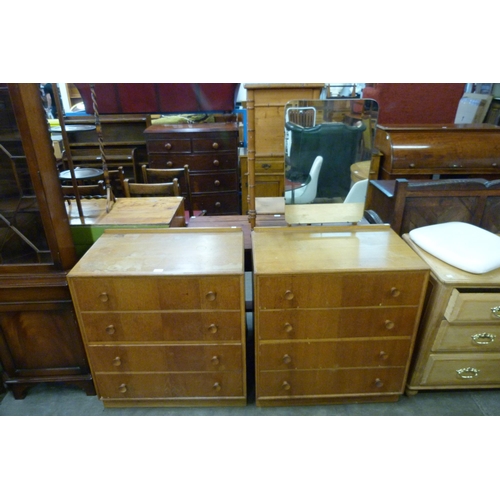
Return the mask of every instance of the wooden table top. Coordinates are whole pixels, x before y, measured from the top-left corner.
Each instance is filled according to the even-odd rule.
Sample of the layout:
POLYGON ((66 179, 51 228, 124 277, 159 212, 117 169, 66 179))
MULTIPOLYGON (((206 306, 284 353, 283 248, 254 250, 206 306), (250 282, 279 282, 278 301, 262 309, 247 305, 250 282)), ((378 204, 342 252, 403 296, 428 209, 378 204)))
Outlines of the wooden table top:
POLYGON ((358 222, 363 218, 364 210, 364 203, 329 203, 327 204, 320 203, 316 204, 293 204, 285 206, 285 219, 288 224, 308 224, 319 223, 323 224, 334 223, 354 223, 358 222))
POLYGON ((72 200, 70 205, 65 204, 69 218, 70 225, 169 225, 183 202, 183 197, 143 197, 141 198, 117 198, 108 214, 106 211, 106 199, 82 199, 81 203, 84 215, 84 219, 80 218, 76 201, 72 200))

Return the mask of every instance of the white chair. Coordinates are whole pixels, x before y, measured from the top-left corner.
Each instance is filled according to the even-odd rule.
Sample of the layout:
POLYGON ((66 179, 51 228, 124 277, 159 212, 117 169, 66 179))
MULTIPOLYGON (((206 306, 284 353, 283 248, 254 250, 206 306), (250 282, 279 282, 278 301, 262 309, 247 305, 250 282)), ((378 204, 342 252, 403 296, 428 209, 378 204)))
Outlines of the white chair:
POLYGON ((353 184, 351 188, 344 201, 344 203, 364 203, 366 198, 369 179, 364 179, 353 184))
POLYGON ((323 157, 317 155, 310 170, 308 179, 306 183, 295 189, 285 191, 285 203, 292 204, 307 204, 313 202, 316 197, 317 192, 318 180, 323 161, 323 157))

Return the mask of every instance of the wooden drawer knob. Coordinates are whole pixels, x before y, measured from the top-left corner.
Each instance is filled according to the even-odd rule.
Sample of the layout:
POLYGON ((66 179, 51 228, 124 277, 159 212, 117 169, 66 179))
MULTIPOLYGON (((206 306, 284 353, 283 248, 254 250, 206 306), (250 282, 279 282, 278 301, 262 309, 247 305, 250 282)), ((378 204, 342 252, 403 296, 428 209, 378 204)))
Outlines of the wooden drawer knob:
POLYGON ((214 183, 215 186, 220 186, 220 184, 221 184, 219 180, 215 180, 214 183))
POLYGON ((384 383, 380 380, 382 379, 376 378, 375 381, 375 385, 378 389, 379 388, 383 387, 384 383))
POLYGON ((386 319, 385 324, 386 329, 391 330, 393 329, 395 325, 393 321, 389 320, 387 320, 386 319))
POLYGON ((379 358, 382 360, 386 360, 390 357, 389 356, 385 351, 381 351, 379 354, 379 358))
POLYGON ((294 296, 293 292, 289 290, 287 290, 284 295, 285 299, 290 301, 293 300, 294 296))
POLYGON ((105 328, 105 332, 110 335, 113 335, 115 332, 116 331, 114 325, 109 325, 105 328))
POLYGON ((221 207, 221 203, 220 202, 216 202, 215 205, 216 208, 220 208, 221 207))
POLYGON ((220 165, 220 164, 219 160, 214 160, 213 163, 214 166, 217 167, 220 165))
POLYGON ((221 388, 221 387, 220 383, 216 382, 217 383, 214 383, 213 387, 214 391, 219 392, 220 392, 221 388))
POLYGON ((211 359, 211 363, 214 365, 219 365, 220 361, 218 356, 214 355, 211 359))
POLYGON ((205 296, 208 301, 215 301, 216 299, 216 293, 212 291, 209 291, 205 296))
POLYGON ((169 169, 170 168, 173 166, 173 162, 171 161, 167 161, 166 165, 169 169))
POLYGON ((282 359, 285 364, 290 364, 292 360, 290 356, 291 355, 285 354, 282 359))
POLYGON ((117 356, 113 361, 112 364, 117 367, 121 365, 121 358, 117 356))
POLYGON ((109 301, 109 297, 107 293, 104 292, 99 295, 99 300, 104 303, 108 302, 109 301))
POLYGON ((164 145, 165 149, 170 150, 171 150, 172 146, 171 143, 167 143, 164 145))
POLYGON ((128 389, 126 384, 121 384, 118 389, 120 393, 126 393, 128 389))
POLYGON ((291 389, 291 385, 286 381, 284 381, 282 385, 282 387, 285 391, 289 391, 291 389))
POLYGON ((209 333, 213 334, 217 333, 218 329, 217 325, 215 324, 210 324, 208 328, 209 333))
POLYGON ((396 297, 400 296, 401 292, 400 290, 395 287, 393 287, 392 289, 391 287, 391 292, 390 292, 392 297, 396 297))
POLYGON ((216 142, 215 141, 212 145, 212 148, 216 150, 219 149, 219 144, 216 142))
POLYGON ((285 322, 284 327, 285 332, 289 333, 293 331, 293 327, 290 323, 286 323, 285 322))

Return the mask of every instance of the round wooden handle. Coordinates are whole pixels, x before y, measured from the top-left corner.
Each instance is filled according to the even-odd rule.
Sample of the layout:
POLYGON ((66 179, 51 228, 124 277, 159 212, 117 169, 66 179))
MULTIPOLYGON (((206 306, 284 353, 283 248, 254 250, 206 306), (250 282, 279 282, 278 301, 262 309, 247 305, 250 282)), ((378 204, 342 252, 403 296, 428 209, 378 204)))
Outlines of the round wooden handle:
POLYGON ((386 319, 385 324, 386 329, 391 330, 393 329, 395 325, 393 321, 389 320, 387 320, 386 319))
POLYGON ((282 385, 282 387, 285 391, 289 391, 291 389, 291 385, 286 381, 284 381, 282 385))
POLYGON ((173 166, 173 162, 171 161, 167 161, 166 165, 169 169, 170 168, 173 166))
POLYGON ((220 202, 216 202, 215 205, 216 208, 220 208, 221 207, 221 203, 220 202))
POLYGON ((107 293, 104 292, 99 295, 99 300, 104 303, 109 301, 109 297, 107 293))
POLYGON ((112 361, 113 366, 116 366, 117 367, 121 365, 121 358, 117 356, 118 357, 114 358, 113 363, 112 361))
POLYGON ((285 354, 282 359, 285 364, 290 364, 292 360, 290 356, 291 355, 285 354))
POLYGON ((219 160, 214 160, 213 163, 214 166, 218 167, 220 164, 219 160))
POLYGON ((216 297, 216 293, 212 291, 209 291, 206 295, 206 299, 209 301, 215 301, 216 297))
POLYGON ((115 332, 116 331, 114 325, 109 325, 105 328, 105 332, 110 335, 113 335, 115 332))
POLYGON ((126 384, 121 384, 118 389, 120 393, 126 393, 128 389, 126 384))
POLYGON ((292 291, 288 290, 287 290, 284 295, 286 300, 292 300, 294 297, 294 295, 292 291))
POLYGON ((171 143, 166 143, 165 145, 165 149, 170 150, 172 147, 171 143))
POLYGON ((390 357, 389 356, 385 351, 380 351, 379 356, 380 359, 382 360, 386 360, 390 357))
POLYGON ((220 184, 221 184, 219 180, 215 180, 214 183, 215 186, 220 186, 220 184))
POLYGON ((376 378, 375 381, 375 385, 377 388, 381 388, 384 384, 381 380, 382 379, 376 378))
POLYGON ((214 365, 219 365, 220 361, 218 356, 214 355, 211 359, 211 363, 214 365))
POLYGON ((219 144, 216 142, 215 141, 212 145, 212 148, 217 150, 219 148, 219 144))
POLYGON ((217 333, 218 329, 217 325, 215 324, 210 324, 208 328, 209 333, 213 334, 217 333))
POLYGON ((221 388, 221 386, 217 381, 215 384, 214 382, 213 388, 216 392, 220 392, 221 388))
POLYGON ((392 297, 398 297, 401 293, 401 291, 395 287, 393 287, 392 289, 391 287, 391 292, 390 292, 392 297))
POLYGON ((293 331, 293 327, 290 323, 286 323, 285 322, 284 327, 285 332, 289 333, 293 331))

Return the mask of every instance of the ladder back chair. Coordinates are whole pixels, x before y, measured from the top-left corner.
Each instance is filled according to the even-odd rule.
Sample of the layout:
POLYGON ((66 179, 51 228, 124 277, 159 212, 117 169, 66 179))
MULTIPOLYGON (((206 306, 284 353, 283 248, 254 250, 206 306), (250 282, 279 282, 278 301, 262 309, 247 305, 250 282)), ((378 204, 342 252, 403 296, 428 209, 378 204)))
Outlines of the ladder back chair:
POLYGON ((180 196, 178 180, 175 178, 172 182, 164 183, 140 183, 130 182, 130 179, 124 179, 124 191, 125 197, 140 197, 169 196, 180 196))

